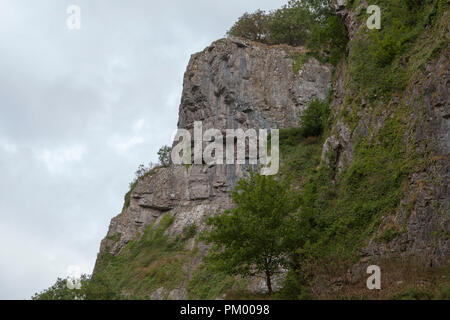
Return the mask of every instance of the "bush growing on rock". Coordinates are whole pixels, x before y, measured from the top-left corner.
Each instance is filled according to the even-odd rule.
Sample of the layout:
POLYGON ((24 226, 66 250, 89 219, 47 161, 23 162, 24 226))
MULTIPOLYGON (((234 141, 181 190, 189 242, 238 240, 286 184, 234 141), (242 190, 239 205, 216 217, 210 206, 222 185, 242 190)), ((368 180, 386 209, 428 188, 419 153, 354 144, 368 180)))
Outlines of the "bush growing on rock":
POLYGON ((313 137, 320 136, 323 132, 326 126, 330 112, 328 103, 319 101, 320 100, 314 100, 305 111, 300 120, 300 129, 302 137, 313 137))

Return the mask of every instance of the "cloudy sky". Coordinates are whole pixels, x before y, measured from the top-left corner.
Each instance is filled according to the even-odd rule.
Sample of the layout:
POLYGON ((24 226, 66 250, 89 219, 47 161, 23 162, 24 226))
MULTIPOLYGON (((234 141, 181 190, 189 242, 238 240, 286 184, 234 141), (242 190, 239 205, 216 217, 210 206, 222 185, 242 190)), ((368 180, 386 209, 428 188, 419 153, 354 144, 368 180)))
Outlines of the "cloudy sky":
POLYGON ((121 211, 124 196, 138 164, 157 160, 156 153, 160 146, 171 143, 169 139, 176 128, 184 71, 191 54, 200 51, 215 40, 224 36, 225 32, 243 12, 281 7, 285 0, 232 0, 222 1, 200 0, 168 0, 164 1, 132 0, 0 0, 0 299, 26 299, 53 284, 57 277, 66 277, 68 266, 79 266, 84 273, 91 273, 101 240, 106 234, 110 219, 121 211), (74 4, 81 8, 81 30, 68 30, 67 25, 67 7, 74 4))

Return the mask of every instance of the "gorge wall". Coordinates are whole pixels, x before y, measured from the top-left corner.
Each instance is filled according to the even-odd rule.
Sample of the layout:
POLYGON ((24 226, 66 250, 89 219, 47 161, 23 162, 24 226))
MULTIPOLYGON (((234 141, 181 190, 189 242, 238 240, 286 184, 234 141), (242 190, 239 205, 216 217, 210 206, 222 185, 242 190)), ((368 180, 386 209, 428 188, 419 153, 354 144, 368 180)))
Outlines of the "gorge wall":
MULTIPOLYGON (((354 70, 360 68, 357 54, 367 37, 364 17, 367 1, 354 1, 348 6, 333 0, 336 12, 345 23, 349 36, 346 57, 334 68, 309 56, 296 73, 297 57, 306 55, 304 47, 270 46, 233 37, 218 40, 201 52, 192 56, 184 77, 184 86, 179 113, 178 128, 192 131, 194 121, 203 121, 203 129, 268 129, 297 127, 300 117, 313 99, 327 100, 331 89, 331 125, 320 143, 320 164, 314 171, 324 168, 331 172, 329 186, 336 195, 326 209, 338 216, 344 216, 354 210, 368 214, 366 226, 364 220, 344 220, 349 228, 355 225, 368 234, 357 254, 358 259, 335 277, 326 280, 323 290, 340 290, 344 283, 351 284, 361 280, 369 263, 382 264, 383 259, 399 257, 423 266, 450 266, 450 189, 450 135, 450 61, 448 11, 440 20, 417 36, 420 40, 411 50, 398 58, 398 69, 392 69, 394 75, 401 74, 405 86, 398 90, 370 91, 362 84, 370 74, 359 75, 354 70), (356 205, 351 202, 361 195, 362 200, 356 205), (390 179, 382 184, 379 180, 390 179)), ((229 288, 246 288, 254 292, 263 291, 264 283, 258 279, 248 281, 232 278, 220 278, 204 269, 201 261, 209 249, 195 235, 204 230, 207 217, 233 207, 229 193, 239 179, 248 176, 250 165, 206 165, 172 166, 156 168, 143 177, 131 191, 121 214, 112 219, 107 236, 102 242, 93 276, 113 276, 118 283, 117 287, 125 297, 160 299, 219 298, 229 288), (218 288, 206 288, 209 294, 203 295, 193 287, 209 283, 213 278, 218 288)), ((405 281, 404 275, 397 275, 390 280, 399 283, 405 281)), ((374 82, 385 75, 375 75, 374 82)))
MULTIPOLYGON (((193 131, 194 121, 202 121, 204 130, 213 128, 225 132, 226 129, 273 129, 297 126, 301 115, 311 101, 315 99, 326 100, 331 84, 331 71, 329 66, 323 65, 313 58, 306 62, 298 72, 294 73, 293 58, 296 54, 303 53, 305 49, 286 46, 270 46, 232 37, 219 40, 199 53, 192 55, 184 77, 184 86, 179 113, 178 128, 193 131)), ((181 236, 188 226, 196 226, 196 232, 204 230, 206 218, 213 214, 220 213, 232 207, 229 191, 233 188, 238 180, 248 175, 249 165, 204 165, 180 166, 172 165, 165 168, 157 168, 141 179, 129 195, 129 204, 125 206, 122 213, 112 219, 107 236, 102 242, 95 272, 101 272, 104 254, 118 256, 127 244, 138 239, 149 226, 156 227, 167 214, 173 217, 173 221, 165 232, 171 237, 181 236)), ((176 288, 158 288, 157 294, 149 293, 154 298, 186 298, 185 284, 208 249, 202 243, 198 243, 192 238, 186 246, 197 257, 185 265, 186 270, 176 288)))

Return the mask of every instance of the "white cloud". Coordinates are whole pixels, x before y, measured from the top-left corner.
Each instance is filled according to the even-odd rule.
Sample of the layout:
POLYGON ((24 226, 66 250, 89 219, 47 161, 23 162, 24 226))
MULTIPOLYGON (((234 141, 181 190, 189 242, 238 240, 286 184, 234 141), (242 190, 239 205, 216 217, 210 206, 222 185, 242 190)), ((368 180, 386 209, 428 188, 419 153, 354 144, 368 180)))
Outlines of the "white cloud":
POLYGON ((145 141, 143 137, 139 136, 134 136, 124 141, 124 140, 121 139, 116 137, 111 141, 110 140, 109 144, 117 153, 122 154, 127 152, 131 149, 135 147, 144 143, 145 141))
POLYGON ((16 145, 11 143, 7 141, 0 141, 0 148, 4 150, 5 152, 10 153, 16 153, 17 151, 17 147, 16 145))
POLYGON ((145 124, 145 119, 141 119, 137 121, 134 126, 134 130, 136 131, 140 131, 144 128, 145 124))
POLYGON ((47 149, 38 150, 36 155, 37 159, 45 163, 49 172, 53 174, 58 174, 62 173, 66 170, 68 166, 76 162, 80 162, 86 152, 86 146, 75 145, 77 146, 70 146, 57 149, 53 150, 47 149))

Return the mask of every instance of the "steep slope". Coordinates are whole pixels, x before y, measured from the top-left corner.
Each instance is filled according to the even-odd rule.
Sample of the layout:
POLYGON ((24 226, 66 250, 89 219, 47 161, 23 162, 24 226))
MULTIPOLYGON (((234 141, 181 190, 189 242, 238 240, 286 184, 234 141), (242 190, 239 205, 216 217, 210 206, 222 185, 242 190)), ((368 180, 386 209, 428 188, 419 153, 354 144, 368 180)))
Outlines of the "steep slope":
POLYGON ((348 60, 340 65, 334 87, 335 96, 333 100, 334 124, 323 149, 323 158, 338 174, 359 160, 358 153, 363 148, 375 148, 374 141, 391 147, 391 156, 397 153, 399 166, 395 173, 406 176, 399 190, 399 206, 384 213, 377 231, 370 242, 365 254, 372 257, 395 255, 405 253, 425 260, 428 265, 444 265, 449 263, 450 251, 450 209, 449 170, 450 138, 449 134, 450 124, 450 64, 448 7, 444 1, 430 1, 416 8, 403 8, 390 1, 378 1, 383 10, 383 29, 374 40, 365 24, 368 15, 364 15, 367 1, 353 1, 351 6, 336 5, 337 14, 341 16, 349 31, 350 38, 348 60), (381 63, 380 56, 388 50, 382 46, 387 39, 400 43, 388 62, 381 63), (376 242, 383 234, 387 237, 382 244, 376 242), (366 67, 373 62, 374 68, 366 67))

